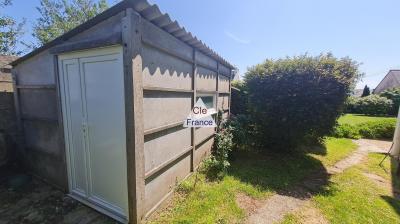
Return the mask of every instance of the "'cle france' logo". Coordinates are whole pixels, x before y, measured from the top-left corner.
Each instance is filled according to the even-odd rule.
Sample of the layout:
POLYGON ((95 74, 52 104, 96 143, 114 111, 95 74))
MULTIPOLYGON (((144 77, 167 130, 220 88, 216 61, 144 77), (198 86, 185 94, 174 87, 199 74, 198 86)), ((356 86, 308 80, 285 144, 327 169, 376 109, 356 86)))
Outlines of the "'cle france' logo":
POLYGON ((216 113, 215 109, 208 109, 205 105, 201 98, 200 97, 192 109, 190 113, 184 122, 183 126, 186 127, 216 127, 216 124, 213 118, 212 119, 212 114, 216 113))

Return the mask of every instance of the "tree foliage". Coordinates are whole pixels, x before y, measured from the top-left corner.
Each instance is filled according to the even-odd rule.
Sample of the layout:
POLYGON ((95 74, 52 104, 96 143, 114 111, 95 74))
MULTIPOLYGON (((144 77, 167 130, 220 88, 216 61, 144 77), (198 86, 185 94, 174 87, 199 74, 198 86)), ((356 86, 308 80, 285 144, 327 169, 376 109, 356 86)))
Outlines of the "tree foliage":
POLYGON ((246 114, 247 104, 247 94, 246 87, 243 81, 239 81, 237 80, 232 82, 231 95, 231 106, 230 104, 231 113, 234 115, 246 114))
POLYGON ((247 87, 249 112, 252 117, 255 141, 259 143, 261 149, 274 149, 278 150, 291 149, 310 140, 315 141, 328 134, 332 131, 338 118, 343 110, 345 100, 352 90, 356 82, 362 75, 358 69, 358 63, 348 58, 337 59, 331 54, 322 54, 315 57, 304 55, 276 60, 267 60, 263 63, 250 68, 245 75, 245 80, 247 87))
POLYGON ((362 93, 361 97, 365 97, 370 95, 370 89, 366 84, 365 86, 362 93))
MULTIPOLYGON (((7 15, 3 14, 1 9, 0 14, 0 54, 7 55, 18 55, 22 53, 22 51, 17 50, 17 46, 23 33, 23 27, 25 23, 25 20, 19 23, 13 18, 7 15)), ((0 0, 0 9, 4 8, 11 5, 13 1, 9 0, 0 0)))
POLYGON ((94 0, 41 0, 40 5, 37 9, 41 15, 34 26, 33 36, 38 40, 39 45, 43 45, 92 18, 107 9, 108 5, 106 0, 92 1, 94 0))
POLYGON ((400 88, 394 88, 385 91, 380 94, 380 96, 385 97, 388 99, 392 100, 393 104, 392 109, 390 112, 391 115, 397 115, 400 105, 400 88))

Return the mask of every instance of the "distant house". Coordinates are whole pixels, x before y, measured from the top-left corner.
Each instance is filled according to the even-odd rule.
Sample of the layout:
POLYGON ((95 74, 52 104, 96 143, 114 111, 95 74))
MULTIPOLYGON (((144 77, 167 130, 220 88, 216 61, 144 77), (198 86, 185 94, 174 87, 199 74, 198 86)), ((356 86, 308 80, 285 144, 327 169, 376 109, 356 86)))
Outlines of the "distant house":
POLYGON ((352 96, 357 97, 361 97, 362 93, 363 93, 363 89, 356 89, 352 92, 352 96))
POLYGON ((373 92, 374 94, 378 94, 388 89, 390 89, 400 87, 400 70, 390 70, 388 73, 381 81, 374 90, 373 92))
POLYGON ((0 92, 13 92, 11 70, 11 65, 8 65, 13 61, 15 60, 19 57, 14 56, 2 55, 0 55, 0 92))

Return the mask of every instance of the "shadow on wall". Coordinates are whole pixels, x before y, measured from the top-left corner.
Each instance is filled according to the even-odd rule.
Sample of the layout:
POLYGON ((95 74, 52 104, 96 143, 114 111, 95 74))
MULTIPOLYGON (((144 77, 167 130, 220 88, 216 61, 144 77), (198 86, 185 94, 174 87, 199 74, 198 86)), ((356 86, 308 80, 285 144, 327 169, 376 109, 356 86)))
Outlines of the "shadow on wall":
POLYGON ((14 156, 11 154, 15 151, 16 133, 16 123, 15 112, 14 107, 13 92, 0 92, 0 166, 2 166, 13 160, 14 156))

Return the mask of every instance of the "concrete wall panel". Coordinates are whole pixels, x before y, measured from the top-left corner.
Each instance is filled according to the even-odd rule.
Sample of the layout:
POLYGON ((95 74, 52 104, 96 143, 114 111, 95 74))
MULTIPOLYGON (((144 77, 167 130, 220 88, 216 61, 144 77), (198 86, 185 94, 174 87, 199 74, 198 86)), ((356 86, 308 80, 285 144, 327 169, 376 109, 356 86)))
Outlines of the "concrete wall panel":
POLYGON ((184 128, 180 126, 175 128, 170 129, 160 132, 145 136, 144 152, 145 154, 145 173, 151 170, 169 160, 173 158, 187 149, 191 146, 191 132, 189 128, 184 128))
POLYGON ((203 67, 198 67, 196 76, 197 78, 196 83, 197 81, 197 90, 203 90, 212 91, 216 91, 216 73, 208 69, 202 68, 203 67))
POLYGON ((229 109, 229 95, 220 95, 218 99, 218 110, 222 110, 220 109, 224 110, 229 109))
POLYGON ((63 158, 39 151, 35 149, 30 148, 26 148, 26 153, 25 155, 26 159, 24 161, 25 165, 31 169, 29 171, 39 176, 49 182, 63 188, 64 190, 68 190, 67 181, 67 177, 65 164, 63 158))
POLYGON ((145 130, 155 128, 177 122, 182 121, 187 117, 190 112, 191 108, 192 93, 163 92, 149 91, 145 91, 144 94, 143 104, 144 122, 144 126, 145 130))
POLYGON ((195 135, 196 144, 200 143, 202 141, 208 137, 215 132, 215 129, 213 128, 208 128, 204 127, 206 128, 196 128, 195 135))
POLYGON ((231 70, 227 67, 221 64, 219 66, 219 70, 221 74, 228 75, 228 77, 231 73, 231 70))
POLYGON ((55 89, 20 89, 19 91, 21 112, 23 116, 22 117, 26 116, 30 117, 43 118, 48 119, 57 120, 57 95, 55 89))
POLYGON ((28 85, 55 84, 54 66, 53 55, 49 53, 49 50, 46 50, 19 64, 14 68, 17 74, 17 81, 18 85, 28 85))
POLYGON ((195 151, 194 162, 195 167, 197 167, 203 159, 209 155, 210 155, 212 147, 214 142, 214 138, 211 138, 211 139, 206 142, 205 142, 202 144, 197 146, 195 151))
POLYGON ((43 153, 51 154, 55 156, 62 157, 64 156, 64 150, 60 150, 58 143, 60 136, 58 132, 58 124, 54 122, 32 121, 26 120, 24 124, 25 144, 27 148, 30 148, 43 153))
POLYGON ((220 92, 229 92, 229 78, 224 76, 220 75, 219 78, 218 88, 220 92))
POLYGON ((184 158, 176 163, 160 175, 146 184, 145 189, 145 211, 149 211, 169 193, 176 185, 178 183, 190 173, 190 162, 191 164, 190 153, 184 158))
POLYGON ((142 38, 146 41, 149 42, 154 45, 162 47, 162 48, 167 50, 170 52, 174 52, 183 57, 189 60, 193 59, 193 48, 181 41, 171 35, 153 24, 145 20, 141 20, 143 21, 143 34, 142 38))
POLYGON ((143 86, 159 87, 181 89, 187 90, 191 90, 192 86, 192 75, 193 65, 177 58, 169 55, 149 46, 143 45, 142 53, 143 55, 143 86))
POLYGON ((121 20, 124 16, 124 12, 121 12, 94 26, 78 34, 66 41, 66 43, 72 41, 82 41, 86 40, 104 38, 114 33, 120 33, 122 30, 121 24, 121 20))
POLYGON ((217 61, 208 56, 207 56, 202 53, 198 51, 196 51, 196 62, 199 62, 201 64, 206 65, 216 70, 217 70, 217 63, 218 65, 217 61))

